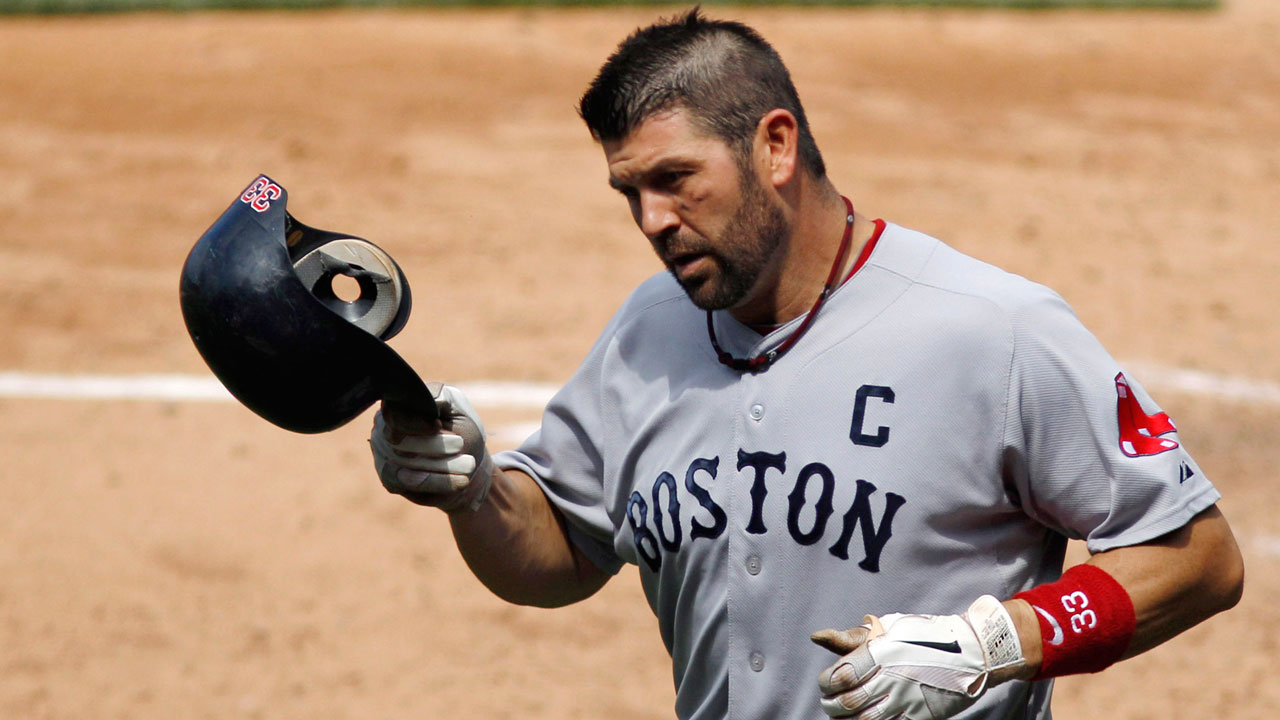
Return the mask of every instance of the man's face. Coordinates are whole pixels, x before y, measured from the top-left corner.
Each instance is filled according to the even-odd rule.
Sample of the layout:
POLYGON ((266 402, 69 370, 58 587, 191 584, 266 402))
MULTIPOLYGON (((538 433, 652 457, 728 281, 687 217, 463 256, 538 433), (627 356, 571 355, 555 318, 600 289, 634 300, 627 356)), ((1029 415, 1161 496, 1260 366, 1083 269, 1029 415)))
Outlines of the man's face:
POLYGON ((722 141, 696 129, 681 109, 654 115, 621 140, 603 142, 610 173, 610 184, 627 197, 636 223, 648 238, 658 255, 696 305, 704 309, 740 308, 753 300, 762 278, 775 276, 781 248, 791 234, 784 212, 768 193, 753 169, 739 162, 729 147, 722 141))

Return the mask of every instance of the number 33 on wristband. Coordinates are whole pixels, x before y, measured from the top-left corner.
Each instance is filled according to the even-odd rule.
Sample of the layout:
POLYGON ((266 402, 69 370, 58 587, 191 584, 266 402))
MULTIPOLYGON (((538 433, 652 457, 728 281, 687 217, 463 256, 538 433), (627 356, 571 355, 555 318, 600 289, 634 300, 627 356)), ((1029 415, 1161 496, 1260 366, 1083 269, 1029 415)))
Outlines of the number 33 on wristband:
POLYGON ((1097 672, 1119 660, 1127 650, 1136 625, 1133 604, 1126 590, 1106 572, 1092 565, 1081 565, 1069 569, 1058 582, 1037 587, 1014 596, 1029 603, 1039 617, 1043 643, 1043 658, 1036 680, 1076 673, 1097 672), (1070 629, 1070 634, 1062 632, 1064 626, 1070 629))
POLYGON ((1088 596, 1084 593, 1077 590, 1061 598, 1062 605, 1068 613, 1075 613, 1070 616, 1071 628, 1076 634, 1080 634, 1086 630, 1096 627, 1098 620, 1096 613, 1091 609, 1087 609, 1089 604, 1088 596))

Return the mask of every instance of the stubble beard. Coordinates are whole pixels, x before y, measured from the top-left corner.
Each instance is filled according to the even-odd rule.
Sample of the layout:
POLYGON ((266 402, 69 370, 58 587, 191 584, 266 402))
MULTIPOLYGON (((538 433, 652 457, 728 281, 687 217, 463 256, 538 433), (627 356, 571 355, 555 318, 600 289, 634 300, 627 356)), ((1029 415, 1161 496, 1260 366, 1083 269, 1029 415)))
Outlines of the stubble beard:
POLYGON ((670 269, 695 306, 704 310, 718 310, 736 307, 744 301, 755 287, 761 274, 791 233, 784 211, 773 203, 753 173, 744 168, 740 174, 740 183, 743 189, 741 203, 721 234, 713 243, 703 239, 689 244, 707 253, 714 267, 711 272, 684 279, 670 269))

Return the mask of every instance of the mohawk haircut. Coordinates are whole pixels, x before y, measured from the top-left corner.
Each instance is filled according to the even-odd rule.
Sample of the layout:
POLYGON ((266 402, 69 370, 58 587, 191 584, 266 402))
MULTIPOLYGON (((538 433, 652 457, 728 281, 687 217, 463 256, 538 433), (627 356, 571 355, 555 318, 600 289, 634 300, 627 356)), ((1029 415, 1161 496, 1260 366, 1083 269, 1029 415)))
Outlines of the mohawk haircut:
POLYGON ((742 162, 749 156, 754 135, 761 117, 778 107, 790 111, 798 121, 800 161, 816 179, 825 177, 825 164, 811 134, 807 119, 789 73, 778 54, 755 30, 738 22, 706 19, 696 7, 683 15, 639 29, 623 41, 602 67, 580 100, 578 112, 597 141, 620 140, 653 115, 678 108, 687 111, 695 127, 725 142, 742 162))

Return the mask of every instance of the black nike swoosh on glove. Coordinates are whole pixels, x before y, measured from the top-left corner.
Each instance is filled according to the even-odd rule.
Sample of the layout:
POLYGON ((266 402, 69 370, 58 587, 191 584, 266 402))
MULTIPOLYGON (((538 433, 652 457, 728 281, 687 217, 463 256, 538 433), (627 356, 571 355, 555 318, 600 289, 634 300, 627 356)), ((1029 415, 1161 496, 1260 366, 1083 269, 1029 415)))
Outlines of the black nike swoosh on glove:
POLYGON ((951 653, 961 653, 962 651, 957 641, 952 641, 948 643, 944 643, 929 641, 920 641, 902 640, 903 643, 915 645, 951 653))

